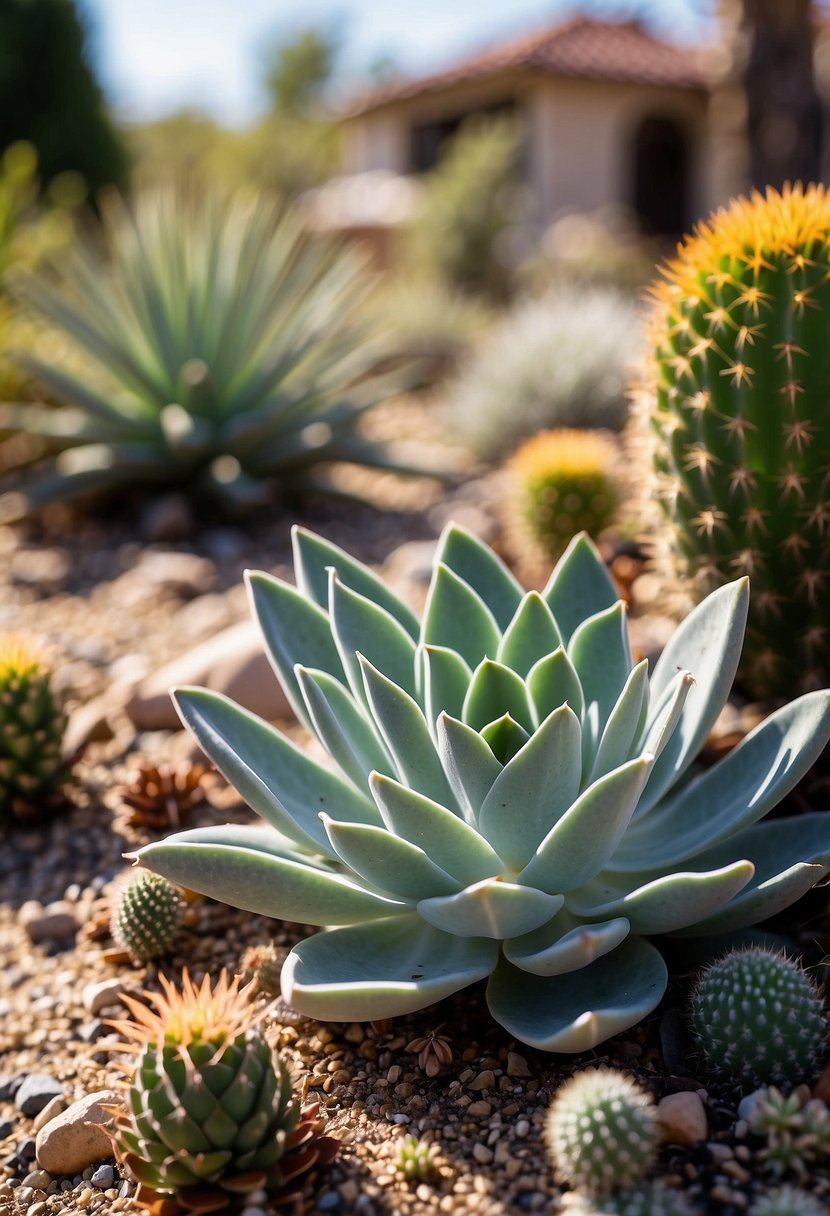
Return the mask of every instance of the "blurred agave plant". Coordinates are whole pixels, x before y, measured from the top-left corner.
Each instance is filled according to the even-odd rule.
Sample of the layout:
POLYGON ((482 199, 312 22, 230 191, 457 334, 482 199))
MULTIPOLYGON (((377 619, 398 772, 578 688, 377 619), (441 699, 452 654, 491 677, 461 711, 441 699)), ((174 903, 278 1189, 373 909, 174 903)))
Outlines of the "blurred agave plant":
POLYGON ((256 913, 326 927, 293 947, 280 972, 284 1001, 308 1017, 341 1021, 375 1020, 413 1012, 486 977, 489 1011, 513 1037, 543 1050, 583 1052, 640 1020, 656 1006, 665 991, 668 970, 651 936, 723 934, 751 926, 788 906, 830 870, 830 815, 820 811, 761 822, 807 770, 830 738, 830 690, 806 694, 772 714, 716 765, 700 772, 693 763, 727 698, 740 653, 748 603, 747 579, 717 589, 686 618, 651 672, 630 653, 622 605, 597 550, 584 535, 572 541, 542 592, 524 592, 493 552, 461 527, 449 526, 439 544, 422 622, 366 567, 332 544, 299 528, 294 531, 296 586, 261 572, 249 574, 249 594, 273 665, 294 708, 340 769, 322 766, 276 730, 217 693, 184 687, 175 693, 178 710, 204 751, 270 826, 216 826, 177 833, 138 852, 141 864, 179 884, 256 913))
POLYGON ((105 248, 88 237, 78 240, 62 276, 30 275, 19 283, 20 294, 82 353, 90 372, 83 376, 29 354, 20 356, 25 367, 72 408, 55 410, 22 403, 0 406, 0 432, 35 435, 46 450, 19 478, 4 502, 4 517, 18 517, 54 501, 105 493, 129 483, 145 486, 174 485, 196 495, 205 491, 238 500, 261 499, 264 483, 274 481, 286 492, 333 489, 330 482, 315 476, 321 465, 342 462, 398 469, 378 445, 360 437, 354 426, 362 412, 402 386, 404 375, 388 370, 389 347, 363 323, 361 308, 369 283, 361 256, 337 242, 308 236, 296 207, 239 195, 228 201, 174 191, 146 193, 130 209, 114 197, 103 210, 105 248))

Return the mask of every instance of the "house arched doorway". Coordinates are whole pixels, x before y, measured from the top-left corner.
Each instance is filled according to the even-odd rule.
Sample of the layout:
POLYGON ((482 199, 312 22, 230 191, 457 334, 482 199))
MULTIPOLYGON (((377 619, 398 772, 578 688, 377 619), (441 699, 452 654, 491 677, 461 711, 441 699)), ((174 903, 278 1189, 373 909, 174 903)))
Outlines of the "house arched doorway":
POLYGON ((684 130, 674 119, 653 115, 644 118, 635 132, 633 152, 633 207, 644 231, 654 235, 678 235, 686 230, 690 221, 688 201, 689 155, 688 139, 684 130))

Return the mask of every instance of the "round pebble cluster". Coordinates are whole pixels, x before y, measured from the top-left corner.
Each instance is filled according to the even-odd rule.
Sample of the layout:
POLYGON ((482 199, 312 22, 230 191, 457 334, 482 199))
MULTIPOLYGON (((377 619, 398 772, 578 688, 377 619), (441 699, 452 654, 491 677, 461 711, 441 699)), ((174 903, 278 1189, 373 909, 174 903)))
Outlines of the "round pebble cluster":
POLYGON ((771 1084, 790 1087, 815 1074, 827 1045, 827 1024, 820 995, 807 973, 786 955, 760 948, 733 951, 703 971, 691 995, 691 1024, 700 1052, 711 1071, 743 1085, 755 1087, 771 1084))
POLYGON ((657 1146, 656 1107, 650 1096, 625 1074, 606 1066, 577 1073, 560 1088, 548 1113, 546 1129, 549 1149, 558 1175, 576 1189, 592 1195, 625 1189, 643 1179, 653 1160, 657 1146))

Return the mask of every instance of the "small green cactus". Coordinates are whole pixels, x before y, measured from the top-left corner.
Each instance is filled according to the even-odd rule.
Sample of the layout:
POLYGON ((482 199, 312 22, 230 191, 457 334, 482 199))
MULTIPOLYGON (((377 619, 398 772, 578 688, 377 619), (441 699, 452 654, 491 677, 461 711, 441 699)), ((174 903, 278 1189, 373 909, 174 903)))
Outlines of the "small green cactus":
POLYGON ((775 1086, 769 1086, 754 1095, 753 1106, 747 1120, 750 1130, 767 1141, 759 1154, 766 1167, 777 1175, 794 1174, 803 1180, 809 1176, 811 1168, 816 1162, 830 1157, 830 1112, 824 1102, 809 1098, 809 1091, 784 1095, 775 1086))
POLYGON ((823 186, 794 186, 734 200, 686 239, 653 288, 649 367, 636 403, 633 433, 643 463, 637 479, 657 570, 684 601, 697 600, 717 586, 745 573, 751 577, 753 591, 741 672, 746 687, 757 697, 790 695, 830 684, 830 652, 827 621, 830 614, 830 410, 830 194, 823 186))
POLYGON ((111 934, 118 945, 127 950, 134 961, 145 962, 164 954, 181 924, 184 910, 184 902, 177 888, 160 876, 141 871, 125 882, 117 894, 112 911, 110 925, 111 934))
POLYGON ((566 1216, 696 1216, 697 1209, 683 1192, 673 1190, 659 1182, 647 1182, 634 1189, 611 1195, 599 1196, 588 1196, 578 1192, 569 1193, 566 1197, 566 1216))
POLYGON ((559 1090, 547 1115, 546 1124, 547 1143, 558 1175, 576 1189, 591 1195, 600 1195, 632 1187, 643 1179, 651 1166, 657 1147, 656 1107, 650 1096, 622 1072, 606 1067, 600 1067, 575 1074, 559 1090))
POLYGON ((68 777, 70 764, 61 755, 66 718, 51 687, 52 672, 45 656, 27 641, 16 636, 0 637, 0 825, 39 818, 61 802, 61 789, 68 777))
POLYGON ((407 1181, 419 1183, 429 1181, 438 1172, 437 1159, 439 1152, 438 1146, 433 1142, 409 1134, 402 1139, 395 1151, 394 1164, 397 1171, 402 1174, 407 1181))
POLYGON ((547 560, 555 560, 561 555, 574 533, 585 530, 594 538, 612 523, 618 507, 619 491, 615 468, 618 458, 617 445, 608 433, 567 428, 542 431, 524 442, 506 464, 510 487, 506 510, 509 534, 516 549, 528 542, 547 560))
POLYGON ((701 1053, 710 1069, 749 1088, 772 1084, 790 1087, 816 1072, 827 1045, 827 1025, 822 1002, 814 983, 800 966, 785 955, 758 947, 733 951, 701 972, 691 997, 691 1025, 701 1053))
POLYGON ((758 1199, 749 1209, 749 1216, 827 1216, 828 1208, 814 1196, 802 1189, 787 1185, 770 1192, 758 1199))
POLYGON ((283 964, 288 954, 288 950, 270 943, 260 943, 247 948, 241 958, 239 969, 243 984, 247 985, 256 980, 255 991, 261 992, 270 997, 280 997, 280 978, 283 964))
POLYGON ((135 1049, 135 1057, 125 1065, 130 1076, 127 1103, 112 1134, 117 1158, 139 1182, 138 1205, 155 1213, 227 1212, 231 1204, 243 1205, 245 1196, 262 1189, 281 1199, 301 1188, 307 1171, 333 1157, 339 1142, 320 1134, 319 1102, 301 1109, 286 1063, 264 1035, 244 989, 223 971, 214 987, 207 975, 198 986, 184 971, 180 990, 161 975, 162 992, 142 993, 150 1004, 128 996, 123 998, 133 1020, 112 1023, 135 1049))

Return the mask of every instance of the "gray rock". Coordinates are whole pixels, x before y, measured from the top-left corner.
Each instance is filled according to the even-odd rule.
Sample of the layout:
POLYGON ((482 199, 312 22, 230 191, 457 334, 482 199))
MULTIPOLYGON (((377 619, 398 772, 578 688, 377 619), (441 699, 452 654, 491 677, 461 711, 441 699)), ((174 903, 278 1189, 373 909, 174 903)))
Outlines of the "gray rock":
POLYGON ((5 1101, 14 1098, 17 1092, 22 1084, 25 1077, 25 1073, 17 1072, 19 1073, 4 1073, 0 1074, 0 1101, 5 1101))
POLYGON ((134 687, 124 708, 137 730, 178 729, 180 722, 170 698, 170 689, 177 685, 200 685, 222 692, 252 712, 269 720, 292 716, 292 712, 265 655, 261 636, 254 622, 245 621, 232 626, 156 671, 134 687))
POLYGON ((18 914, 18 921, 33 943, 66 939, 74 936, 78 927, 72 907, 64 901, 58 901, 43 910, 33 900, 32 903, 23 905, 18 914))
POLYGON ((63 1097, 63 1087, 55 1078, 47 1074, 32 1073, 25 1077, 15 1096, 15 1106, 24 1114, 31 1117, 37 1115, 55 1097, 63 1097))
POLYGON ((114 1177, 114 1171, 112 1165, 105 1164, 98 1167, 91 1176, 90 1181, 91 1185, 102 1189, 106 1189, 113 1185, 114 1177))
POLYGON ((114 1116, 108 1108, 123 1106, 122 1097, 115 1090, 101 1090, 87 1095, 73 1104, 37 1132, 36 1153, 38 1164, 53 1175, 72 1175, 82 1172, 87 1166, 110 1159, 113 1154, 112 1145, 106 1129, 112 1122, 114 1116))
POLYGON ((99 981, 92 981, 83 988, 82 999, 84 1007, 94 1016, 104 1009, 119 1004, 121 996, 125 989, 125 985, 121 980, 112 978, 99 981))

